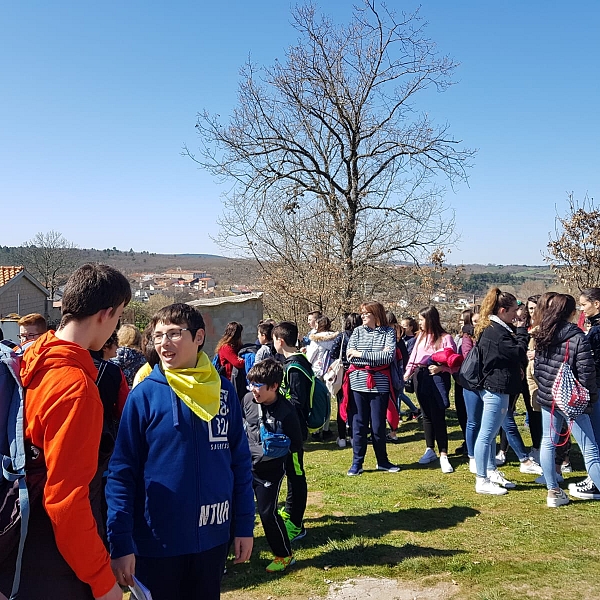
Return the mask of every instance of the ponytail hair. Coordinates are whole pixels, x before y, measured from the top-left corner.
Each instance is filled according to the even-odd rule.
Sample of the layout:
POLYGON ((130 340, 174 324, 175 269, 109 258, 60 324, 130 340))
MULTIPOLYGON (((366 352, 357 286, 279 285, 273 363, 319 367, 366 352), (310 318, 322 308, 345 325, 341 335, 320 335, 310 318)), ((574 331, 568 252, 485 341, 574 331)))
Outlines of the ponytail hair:
POLYGON ((497 286, 490 289, 482 301, 479 313, 479 319, 475 329, 475 336, 478 340, 484 330, 491 325, 490 316, 498 314, 500 308, 508 309, 512 307, 517 301, 516 297, 512 294, 507 292, 502 292, 497 286))

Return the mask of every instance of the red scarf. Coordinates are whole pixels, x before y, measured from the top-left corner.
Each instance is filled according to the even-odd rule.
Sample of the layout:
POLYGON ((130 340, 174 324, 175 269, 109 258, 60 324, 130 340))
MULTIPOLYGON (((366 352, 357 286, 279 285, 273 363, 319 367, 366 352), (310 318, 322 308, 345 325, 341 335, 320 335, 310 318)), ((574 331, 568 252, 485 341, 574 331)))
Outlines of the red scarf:
POLYGON ((348 416, 348 404, 352 393, 349 374, 354 371, 359 370, 367 370, 367 387, 372 390, 376 385, 375 379, 373 375, 377 372, 381 372, 386 375, 389 383, 390 394, 386 414, 386 419, 394 431, 399 425, 400 417, 395 401, 395 393, 392 385, 390 369, 389 365, 383 365, 375 367, 368 366, 360 367, 351 365, 344 375, 342 387, 343 395, 342 403, 340 405, 340 415, 343 420, 347 422, 348 416))

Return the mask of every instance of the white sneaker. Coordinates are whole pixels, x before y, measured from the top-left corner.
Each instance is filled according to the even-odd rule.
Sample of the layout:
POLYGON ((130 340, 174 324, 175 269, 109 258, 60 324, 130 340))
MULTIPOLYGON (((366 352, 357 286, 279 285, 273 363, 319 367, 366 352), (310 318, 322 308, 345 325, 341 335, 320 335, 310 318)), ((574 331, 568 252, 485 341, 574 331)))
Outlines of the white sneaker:
POLYGON ((529 454, 532 459, 533 460, 538 464, 540 464, 540 449, 537 449, 532 447, 530 452, 529 454))
POLYGON ((507 493, 506 489, 500 486, 495 483, 491 482, 489 478, 477 477, 476 482, 475 491, 480 494, 499 495, 503 495, 507 493))
POLYGON ((347 443, 345 438, 337 438, 337 444, 339 448, 345 448, 347 447, 347 443))
POLYGON ((548 490, 547 501, 547 506, 555 508, 569 503, 569 499, 563 490, 559 488, 558 490, 548 490))
MULTIPOLYGON (((543 485, 546 485, 546 480, 544 475, 542 473, 542 475, 535 479, 535 483, 543 485)), ((561 483, 565 481, 562 475, 557 473, 556 475, 556 479, 557 483, 561 483)), ((569 484, 572 485, 574 484, 569 484)))
POLYGON ((419 464, 428 464, 434 461, 438 458, 434 450, 430 448, 427 448, 425 452, 422 456, 418 461, 419 464))
POLYGON ((476 463, 475 458, 469 458, 469 471, 474 474, 478 473, 477 472, 476 463))
POLYGON ((544 473, 540 465, 536 463, 532 458, 527 460, 520 463, 520 472, 527 474, 533 474, 540 475, 544 473))
POLYGON ((452 473, 454 470, 452 466, 449 461, 448 457, 445 455, 440 455, 440 463, 441 469, 443 473, 452 473))
POLYGON ((501 466, 505 464, 506 462, 506 456, 505 454, 501 449, 497 454, 495 458, 495 462, 497 466, 501 466))
POLYGON ((516 488, 516 484, 507 480, 504 476, 504 472, 497 470, 487 472, 487 476, 491 482, 499 485, 507 489, 512 489, 516 488))

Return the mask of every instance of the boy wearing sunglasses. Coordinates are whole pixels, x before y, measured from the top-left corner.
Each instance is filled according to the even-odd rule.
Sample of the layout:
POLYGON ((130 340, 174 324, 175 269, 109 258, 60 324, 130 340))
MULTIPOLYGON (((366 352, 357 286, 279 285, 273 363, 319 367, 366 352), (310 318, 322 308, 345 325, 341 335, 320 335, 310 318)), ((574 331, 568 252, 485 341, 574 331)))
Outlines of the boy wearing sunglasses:
POLYGON ((292 555, 291 544, 285 522, 277 511, 277 505, 281 484, 285 475, 285 465, 290 452, 292 456, 302 450, 302 434, 296 410, 279 391, 283 376, 283 366, 273 358, 267 358, 253 366, 247 375, 250 392, 243 398, 243 408, 246 432, 252 456, 252 464, 253 486, 259 513, 267 541, 275 556, 273 561, 265 568, 268 573, 282 572, 295 562, 292 555), (271 434, 278 434, 279 447, 271 449, 266 438, 271 434), (285 447, 289 440, 289 450, 285 447), (287 438, 286 443, 281 440, 287 438))

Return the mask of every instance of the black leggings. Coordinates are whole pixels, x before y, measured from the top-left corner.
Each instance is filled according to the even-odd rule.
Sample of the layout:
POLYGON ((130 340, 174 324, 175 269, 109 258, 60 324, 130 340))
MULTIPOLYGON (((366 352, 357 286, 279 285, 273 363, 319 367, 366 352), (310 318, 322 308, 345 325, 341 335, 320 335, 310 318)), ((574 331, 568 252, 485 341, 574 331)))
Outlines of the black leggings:
MULTIPOLYGON (((447 453, 448 447, 448 436, 444 404, 440 392, 434 382, 433 377, 426 368, 419 368, 416 375, 416 383, 415 390, 417 398, 421 407, 423 424, 426 443, 427 447, 433 449, 437 441, 439 453, 447 453)), ((450 375, 447 373, 439 373, 441 377, 448 394, 450 388, 450 375)))

